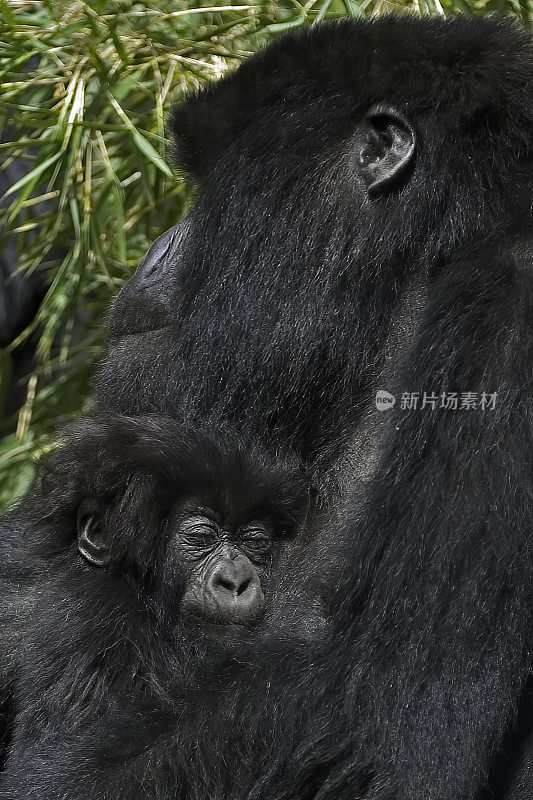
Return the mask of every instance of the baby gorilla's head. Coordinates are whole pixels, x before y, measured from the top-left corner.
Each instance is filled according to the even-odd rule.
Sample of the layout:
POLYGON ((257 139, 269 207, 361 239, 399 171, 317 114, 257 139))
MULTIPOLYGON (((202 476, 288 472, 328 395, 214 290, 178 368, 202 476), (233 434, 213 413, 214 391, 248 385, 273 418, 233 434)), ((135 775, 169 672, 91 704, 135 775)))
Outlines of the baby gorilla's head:
MULTIPOLYGON (((67 524, 54 525, 54 530, 72 532, 64 544, 75 555, 75 546, 89 567, 104 569, 135 582, 160 604, 164 617, 177 615, 189 624, 205 626, 252 625, 261 619, 276 581, 276 572, 285 544, 294 538, 306 517, 308 492, 299 467, 256 450, 245 449, 237 437, 226 431, 208 435, 158 415, 134 418, 119 417, 86 421, 74 429, 51 463, 43 481, 45 514, 55 517, 59 514, 67 524)), ((57 553, 57 534, 53 546, 57 553)))

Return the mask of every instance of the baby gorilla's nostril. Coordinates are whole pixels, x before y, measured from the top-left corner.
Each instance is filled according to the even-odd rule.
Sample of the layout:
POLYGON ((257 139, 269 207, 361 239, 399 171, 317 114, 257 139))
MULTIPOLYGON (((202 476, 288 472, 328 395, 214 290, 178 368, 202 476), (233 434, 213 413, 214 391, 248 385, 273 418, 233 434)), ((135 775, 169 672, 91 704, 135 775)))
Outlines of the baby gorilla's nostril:
POLYGON ((230 579, 226 577, 220 577, 215 581, 215 585, 237 596, 242 595, 250 585, 251 581, 251 578, 247 578, 241 581, 238 578, 234 579, 230 579))
POLYGON ((218 586, 230 592, 234 593, 237 588, 234 582, 230 580, 220 578, 215 582, 215 586, 218 586))
POLYGON ((246 592, 247 588, 250 586, 251 580, 249 577, 248 579, 244 580, 238 588, 236 594, 239 596, 246 592))

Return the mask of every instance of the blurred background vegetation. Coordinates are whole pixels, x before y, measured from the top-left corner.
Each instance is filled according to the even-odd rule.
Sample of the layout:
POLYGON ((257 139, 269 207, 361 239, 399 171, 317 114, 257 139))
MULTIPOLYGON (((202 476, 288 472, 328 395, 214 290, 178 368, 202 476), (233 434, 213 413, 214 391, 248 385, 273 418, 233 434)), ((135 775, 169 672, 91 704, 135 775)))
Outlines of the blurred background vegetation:
POLYGON ((233 68, 265 42, 291 28, 341 16, 370 16, 390 11, 425 14, 485 14, 500 11, 513 14, 531 28, 533 6, 525 0, 289 0, 278 2, 180 2, 166 0, 148 2, 0 0, 0 187, 0 252, 7 253, 35 286, 36 299, 29 315, 0 350, 0 509, 6 509, 22 495, 32 480, 35 458, 49 447, 56 427, 91 407, 90 391, 93 366, 105 347, 101 322, 112 297, 133 271, 152 241, 185 214, 194 200, 194 186, 174 175, 169 164, 165 134, 165 115, 173 101, 233 68), (6 180, 16 165, 15 180, 6 180))

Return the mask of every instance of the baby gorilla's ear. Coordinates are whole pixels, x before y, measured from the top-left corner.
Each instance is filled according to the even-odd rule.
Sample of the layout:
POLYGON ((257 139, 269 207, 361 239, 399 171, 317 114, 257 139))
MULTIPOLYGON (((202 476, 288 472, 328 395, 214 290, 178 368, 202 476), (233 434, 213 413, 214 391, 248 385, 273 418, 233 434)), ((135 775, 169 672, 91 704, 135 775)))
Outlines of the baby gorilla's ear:
POLYGON ((82 556, 91 564, 95 566, 102 567, 107 566, 111 560, 111 553, 107 534, 101 517, 101 513, 96 504, 90 501, 83 501, 79 508, 77 519, 78 549, 82 556))

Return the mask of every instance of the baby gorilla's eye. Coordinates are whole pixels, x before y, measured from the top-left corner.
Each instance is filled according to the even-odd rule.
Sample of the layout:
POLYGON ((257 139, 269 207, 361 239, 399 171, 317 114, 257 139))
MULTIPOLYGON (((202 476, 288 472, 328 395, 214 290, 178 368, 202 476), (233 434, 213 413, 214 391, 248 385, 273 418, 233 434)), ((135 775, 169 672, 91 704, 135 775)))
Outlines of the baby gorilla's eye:
POLYGON ((253 557, 260 557, 269 553, 272 545, 272 534, 263 525, 257 524, 248 524, 239 530, 239 541, 243 549, 253 557))
POLYGON ((218 528, 215 522, 209 518, 198 515, 187 517, 181 520, 179 527, 181 538, 184 543, 200 547, 203 546, 210 546, 217 541, 219 534, 218 528))

